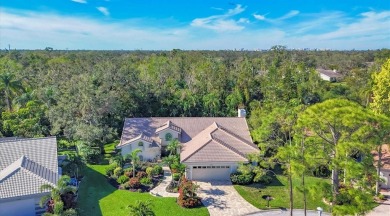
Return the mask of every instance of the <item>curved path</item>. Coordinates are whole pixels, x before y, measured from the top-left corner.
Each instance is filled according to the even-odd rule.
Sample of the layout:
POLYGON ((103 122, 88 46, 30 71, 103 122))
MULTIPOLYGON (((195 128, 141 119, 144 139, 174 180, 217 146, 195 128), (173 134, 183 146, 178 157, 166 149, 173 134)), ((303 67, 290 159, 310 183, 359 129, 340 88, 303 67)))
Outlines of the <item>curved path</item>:
POLYGON ((167 197, 178 197, 179 194, 177 193, 170 193, 166 191, 166 188, 170 183, 172 179, 172 175, 170 170, 169 167, 163 166, 164 176, 162 182, 157 186, 150 191, 150 194, 154 196, 167 197))

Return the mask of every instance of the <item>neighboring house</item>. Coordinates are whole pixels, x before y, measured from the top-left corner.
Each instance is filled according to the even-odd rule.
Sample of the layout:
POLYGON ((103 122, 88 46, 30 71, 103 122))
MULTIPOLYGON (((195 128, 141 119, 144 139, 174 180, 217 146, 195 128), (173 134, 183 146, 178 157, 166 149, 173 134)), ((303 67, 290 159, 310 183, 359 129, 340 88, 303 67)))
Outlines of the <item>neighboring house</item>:
POLYGON ((260 152, 258 148, 252 141, 245 117, 245 110, 239 109, 239 117, 162 117, 140 118, 129 118, 125 119, 122 136, 117 148, 121 150, 123 156, 138 148, 142 150, 141 156, 143 160, 154 160, 160 158, 161 153, 171 140, 178 139, 182 146, 180 153, 180 159, 182 163, 186 164, 186 178, 194 180, 228 180, 231 173, 236 171, 239 162, 248 163, 247 154, 260 152))
POLYGON ((337 80, 341 79, 342 75, 336 72, 338 71, 334 70, 330 70, 320 69, 316 69, 316 70, 319 74, 322 79, 327 81, 334 82, 339 81, 337 80))
POLYGON ((0 215, 25 216, 34 216, 43 214, 45 210, 39 207, 39 199, 50 191, 40 192, 41 185, 48 184, 55 186, 59 178, 57 155, 57 144, 55 136, 48 138, 36 138, 32 139, 16 138, 0 138, 0 215))
MULTIPOLYGON (((381 188, 389 189, 390 187, 390 145, 388 144, 383 144, 382 147, 382 153, 381 162, 382 166, 380 170, 380 177, 385 181, 381 183, 381 188)), ((374 159, 374 164, 377 168, 377 164, 379 157, 377 150, 372 152, 374 159)))

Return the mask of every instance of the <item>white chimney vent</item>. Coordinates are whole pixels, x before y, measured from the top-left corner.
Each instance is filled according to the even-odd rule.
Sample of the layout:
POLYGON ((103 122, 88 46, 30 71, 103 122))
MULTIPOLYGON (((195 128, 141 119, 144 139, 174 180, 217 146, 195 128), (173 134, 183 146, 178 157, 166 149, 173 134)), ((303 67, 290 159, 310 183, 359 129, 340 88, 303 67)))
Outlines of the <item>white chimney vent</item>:
POLYGON ((246 110, 244 109, 238 109, 238 117, 241 118, 245 118, 246 116, 246 110))

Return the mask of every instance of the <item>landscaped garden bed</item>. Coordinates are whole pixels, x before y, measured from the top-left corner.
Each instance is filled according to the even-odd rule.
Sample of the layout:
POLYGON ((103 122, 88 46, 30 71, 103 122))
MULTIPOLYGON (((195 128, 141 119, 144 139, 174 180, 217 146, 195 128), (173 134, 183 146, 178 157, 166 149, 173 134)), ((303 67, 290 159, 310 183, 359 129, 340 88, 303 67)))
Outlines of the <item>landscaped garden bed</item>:
POLYGON ((126 164, 126 160, 122 161, 118 156, 110 159, 110 163, 105 172, 109 183, 116 188, 122 190, 129 190, 133 192, 149 192, 153 188, 158 185, 161 181, 163 177, 163 171, 161 166, 155 163, 142 162, 134 165, 130 167, 126 164))

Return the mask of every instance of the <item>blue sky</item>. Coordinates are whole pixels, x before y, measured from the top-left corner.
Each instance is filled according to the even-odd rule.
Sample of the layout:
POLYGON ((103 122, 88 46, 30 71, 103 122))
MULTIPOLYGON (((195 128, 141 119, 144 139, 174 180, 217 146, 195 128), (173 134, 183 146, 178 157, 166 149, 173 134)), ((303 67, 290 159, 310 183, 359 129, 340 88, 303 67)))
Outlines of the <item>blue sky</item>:
POLYGON ((203 1, 166 0, 162 1, 128 0, 0 0, 0 48, 4 49, 10 44, 11 48, 22 49, 43 49, 48 46, 57 49, 99 49, 132 50, 136 49, 149 50, 170 50, 175 48, 191 50, 250 49, 248 50, 267 49, 274 45, 284 45, 290 48, 348 49, 371 49, 390 48, 390 0, 291 0, 203 1))

